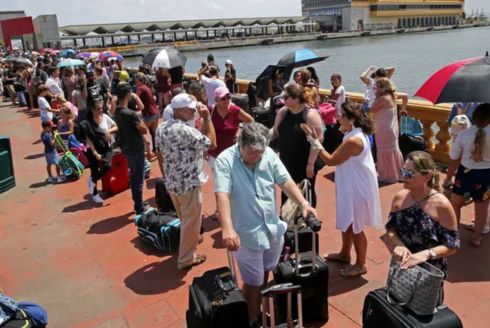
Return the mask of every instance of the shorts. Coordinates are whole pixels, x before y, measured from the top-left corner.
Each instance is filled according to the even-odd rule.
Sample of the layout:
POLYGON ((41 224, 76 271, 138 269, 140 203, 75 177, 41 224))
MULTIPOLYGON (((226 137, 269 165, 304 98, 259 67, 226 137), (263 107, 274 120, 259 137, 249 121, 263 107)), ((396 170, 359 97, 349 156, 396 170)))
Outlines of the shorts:
POLYGON ((47 153, 45 153, 45 155, 46 161, 48 165, 58 165, 59 158, 58 154, 55 149, 54 151, 47 153))
POLYGON ((143 117, 144 124, 145 123, 151 123, 158 119, 159 117, 159 115, 157 114, 149 116, 146 117, 143 117))
POLYGON ((468 169, 461 164, 457 171, 452 191, 453 192, 458 195, 463 196, 466 198, 471 197, 475 203, 482 202, 490 198, 490 169, 468 169))
POLYGON ((281 239, 277 241, 271 241, 270 248, 262 251, 257 251, 242 247, 235 253, 236 260, 242 279, 245 284, 256 287, 262 286, 264 282, 264 273, 267 271, 274 271, 277 265, 278 261, 283 249, 284 239, 282 236, 281 239))

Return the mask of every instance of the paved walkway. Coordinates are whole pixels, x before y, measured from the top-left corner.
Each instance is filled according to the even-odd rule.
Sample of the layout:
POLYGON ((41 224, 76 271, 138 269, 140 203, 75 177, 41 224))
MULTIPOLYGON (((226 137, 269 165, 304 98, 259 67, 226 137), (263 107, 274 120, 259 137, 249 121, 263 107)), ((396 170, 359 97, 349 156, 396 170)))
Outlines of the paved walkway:
MULTIPOLYGON (((78 181, 54 185, 43 183, 46 177, 42 143, 39 139, 40 121, 37 114, 0 104, 0 134, 10 136, 12 144, 17 187, 0 195, 0 288, 17 300, 31 300, 41 304, 49 311, 50 327, 142 328, 147 327, 185 327, 185 312, 188 302, 188 286, 192 279, 207 270, 226 264, 226 257, 220 241, 221 234, 217 221, 205 220, 205 239, 199 250, 208 254, 208 261, 186 273, 176 271, 176 256, 163 255, 150 249, 139 241, 132 219, 132 203, 129 190, 105 200, 104 206, 97 207, 88 199, 86 183, 87 174, 78 181)), ((469 232, 462 231, 462 250, 450 259, 449 277, 446 286, 446 303, 459 314, 465 326, 471 328, 488 327, 488 311, 490 307, 490 236, 484 239, 482 247, 475 249, 469 246, 469 232)), ((368 292, 385 284, 389 262, 389 252, 380 238, 384 232, 368 229, 368 274, 358 278, 349 279, 338 276, 339 265, 330 264, 329 300, 330 320, 324 327, 360 327, 363 299, 368 292)), ((320 236, 321 253, 339 250, 340 234, 334 229, 335 213, 335 196, 332 170, 326 167, 318 177, 319 204, 318 213, 324 224, 320 236)), ((384 222, 389 211, 392 195, 401 188, 400 183, 380 188, 384 222)), ((154 182, 160 173, 154 162, 151 178, 147 180, 144 195, 150 202, 154 201, 154 182)), ((214 213, 215 205, 211 182, 204 186, 205 214, 214 213)), ((470 221, 473 215, 472 209, 464 209, 462 221, 470 221)))

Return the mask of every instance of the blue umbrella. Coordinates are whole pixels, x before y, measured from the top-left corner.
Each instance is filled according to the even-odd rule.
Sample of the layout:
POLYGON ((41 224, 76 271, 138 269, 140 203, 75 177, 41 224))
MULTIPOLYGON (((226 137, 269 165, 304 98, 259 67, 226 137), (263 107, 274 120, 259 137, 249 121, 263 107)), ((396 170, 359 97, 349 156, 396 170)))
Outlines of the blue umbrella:
POLYGON ((277 65, 285 66, 291 68, 295 68, 309 65, 317 62, 322 61, 329 56, 319 56, 309 49, 301 49, 286 54, 280 59, 277 65))
POLYGON ((84 66, 85 64, 84 60, 74 59, 69 58, 64 60, 60 61, 57 66, 58 68, 69 67, 84 66))
POLYGON ((69 49, 64 49, 60 51, 60 57, 65 58, 71 57, 75 57, 76 53, 77 52, 73 49, 71 49, 67 48, 69 49))

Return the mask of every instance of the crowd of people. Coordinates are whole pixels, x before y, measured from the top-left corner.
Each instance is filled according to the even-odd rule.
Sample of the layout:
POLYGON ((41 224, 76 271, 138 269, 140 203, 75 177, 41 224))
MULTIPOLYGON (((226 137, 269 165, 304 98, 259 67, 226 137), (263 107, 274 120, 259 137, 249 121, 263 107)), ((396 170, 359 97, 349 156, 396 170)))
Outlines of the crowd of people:
MULTIPOLYGON (((331 74, 331 96, 325 100, 319 93, 320 82, 313 67, 300 69, 292 75, 292 82, 285 81, 284 70, 273 71, 261 96, 265 100, 281 97, 283 105, 276 113, 274 124, 270 129, 255 121, 251 114, 232 102, 232 96, 237 90, 235 69, 231 60, 226 60, 223 80, 213 56, 209 55, 197 73, 197 80, 183 86, 183 67, 153 70, 142 66, 132 80, 120 61, 88 61, 86 67, 58 69, 56 56, 39 57, 33 60, 33 68, 12 66, 2 62, 4 95, 14 104, 26 105, 30 111, 39 106, 49 182, 62 182, 64 178, 56 165, 58 158, 52 135, 53 128, 65 139, 73 135, 88 146, 86 153, 92 171, 86 185, 95 203, 104 203, 96 185, 110 169, 114 145, 118 146, 129 162, 130 184, 135 214, 141 214, 148 206, 143 197, 145 159, 157 159, 166 186, 181 222, 181 235, 177 269, 185 270, 206 260, 206 255, 197 253, 203 209, 201 187, 208 179, 203 166, 206 161, 213 171, 218 219, 221 223, 223 244, 229 251, 235 251, 239 269, 244 282, 243 293, 248 302, 250 318, 256 318, 260 309, 260 290, 277 263, 283 247, 286 224, 280 220, 276 202, 276 184, 282 190, 282 203, 290 197, 304 212, 316 215, 316 204, 325 201, 314 194, 310 205, 296 184, 308 178, 314 190, 317 173, 325 165, 335 167, 336 207, 336 228, 341 232, 342 242, 339 252, 326 255, 326 260, 346 264, 339 274, 345 277, 356 277, 367 273, 368 240, 364 231, 366 226, 381 228, 380 184, 403 183, 403 188, 394 195, 386 230, 395 258, 406 268, 428 261, 447 273, 447 257, 455 253, 461 244, 458 229, 461 208, 470 197, 474 203, 476 214, 471 245, 478 247, 488 230, 488 205, 490 198, 490 104, 478 104, 471 109, 471 121, 453 142, 451 160, 444 186, 453 186, 450 201, 441 191, 437 166, 429 154, 421 151, 413 152, 404 159, 399 147, 399 116, 407 114, 408 95, 397 92, 391 79, 395 69, 370 67, 359 76, 366 87, 364 103, 358 104, 348 100, 339 73, 331 74), (334 146, 325 131, 336 131, 341 135, 340 142, 334 146), (278 137, 279 154, 267 146, 278 137), (352 265, 351 250, 354 245, 356 259, 352 265), (323 113, 324 104, 330 106, 331 112, 323 113), (57 178, 53 177, 52 166, 56 167, 57 178), (397 98, 402 100, 401 106, 397 106, 397 98), (25 89, 18 87, 19 80, 25 89)), ((455 110, 457 117, 469 113, 470 104, 458 104, 455 110)))

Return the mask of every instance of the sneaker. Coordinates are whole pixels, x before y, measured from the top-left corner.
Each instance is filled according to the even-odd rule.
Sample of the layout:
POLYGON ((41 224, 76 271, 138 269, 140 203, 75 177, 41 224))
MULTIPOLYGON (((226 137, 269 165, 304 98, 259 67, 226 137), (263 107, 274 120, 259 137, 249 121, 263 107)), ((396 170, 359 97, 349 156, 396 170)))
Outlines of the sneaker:
POLYGON ((103 200, 99 194, 95 194, 97 195, 92 196, 93 201, 98 204, 102 204, 103 202, 103 200))
POLYGON ((59 176, 56 178, 56 182, 59 183, 61 183, 65 181, 66 179, 66 177, 64 176, 59 176))
POLYGON ((96 186, 91 177, 89 177, 87 182, 88 186, 89 194, 93 194, 94 189, 96 186))
POLYGON ((46 180, 47 183, 54 183, 56 182, 56 178, 51 176, 52 177, 48 177, 46 180))

